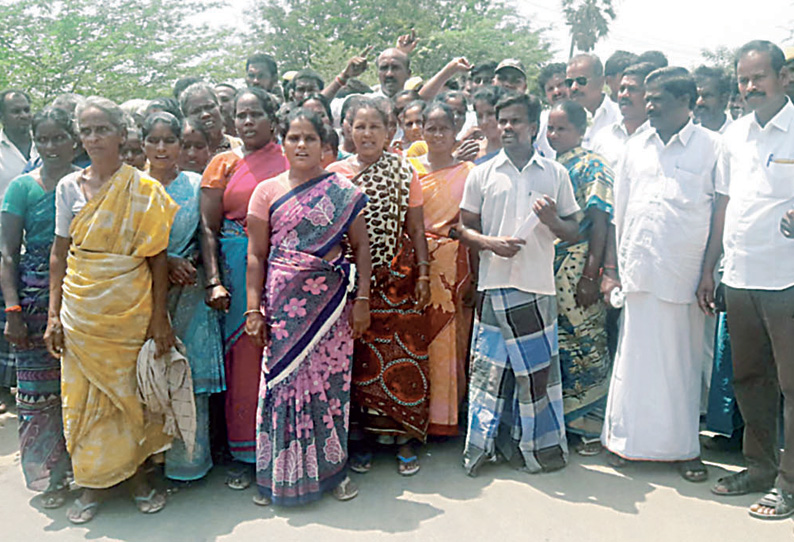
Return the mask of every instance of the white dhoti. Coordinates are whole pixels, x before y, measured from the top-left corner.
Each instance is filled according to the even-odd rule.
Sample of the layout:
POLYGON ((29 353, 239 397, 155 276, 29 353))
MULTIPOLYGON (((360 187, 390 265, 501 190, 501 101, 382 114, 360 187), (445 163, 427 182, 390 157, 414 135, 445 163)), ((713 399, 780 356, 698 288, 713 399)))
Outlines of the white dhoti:
POLYGON ((704 316, 696 303, 680 304, 666 302, 649 293, 627 293, 625 302, 617 352, 611 380, 601 443, 610 451, 628 459, 639 460, 675 461, 693 459, 701 454, 698 440, 704 333, 704 316))

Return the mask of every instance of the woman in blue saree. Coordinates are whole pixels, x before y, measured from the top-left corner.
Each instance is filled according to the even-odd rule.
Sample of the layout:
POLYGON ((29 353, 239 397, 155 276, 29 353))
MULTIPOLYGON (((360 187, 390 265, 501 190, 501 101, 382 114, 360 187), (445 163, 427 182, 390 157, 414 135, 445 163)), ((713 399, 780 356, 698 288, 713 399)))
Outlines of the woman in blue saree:
POLYGON ((170 288, 168 306, 174 332, 185 346, 185 353, 191 368, 196 407, 197 427, 195 443, 191 443, 192 454, 181 440, 175 440, 171 449, 166 452, 165 474, 170 479, 187 482, 203 478, 213 466, 210 450, 209 415, 209 396, 225 390, 224 355, 220 324, 220 313, 205 304, 204 275, 203 267, 198 263, 198 234, 200 219, 199 209, 201 176, 191 172, 180 172, 177 165, 181 150, 181 123, 168 112, 156 112, 146 118, 143 127, 143 145, 150 167, 149 175, 162 183, 166 191, 179 206, 171 229, 167 251, 170 288))
POLYGON ((358 491, 346 474, 353 340, 369 327, 369 294, 371 267, 367 229, 361 213, 367 202, 366 196, 350 182, 324 170, 321 165, 326 132, 318 115, 302 108, 290 114, 283 143, 291 170, 260 184, 253 193, 248 212, 249 238, 247 284, 246 334, 264 350, 257 416, 257 504, 297 505, 317 500, 328 490, 339 500, 354 499, 358 491), (345 256, 344 243, 349 243, 355 258, 355 270, 345 256))
POLYGON ((44 492, 42 502, 43 508, 57 508, 65 502, 65 479, 71 464, 65 445, 61 406, 60 360, 49 355, 43 340, 49 302, 49 259, 55 231, 55 187, 62 177, 79 169, 71 164, 76 146, 76 137, 70 115, 61 109, 47 108, 33 118, 34 139, 43 166, 13 180, 6 191, 2 206, 2 269, 0 273, 0 284, 6 303, 4 336, 13 347, 12 355, 16 363, 21 466, 28 488, 44 492))

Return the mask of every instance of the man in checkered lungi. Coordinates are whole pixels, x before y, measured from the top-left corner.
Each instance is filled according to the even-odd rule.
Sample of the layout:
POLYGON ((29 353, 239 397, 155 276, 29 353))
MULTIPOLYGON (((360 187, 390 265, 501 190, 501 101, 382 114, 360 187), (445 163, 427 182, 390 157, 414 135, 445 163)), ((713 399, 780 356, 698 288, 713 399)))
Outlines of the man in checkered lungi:
POLYGON ((495 458, 497 450, 514 466, 532 473, 553 471, 566 466, 567 454, 557 342, 557 313, 553 264, 555 238, 577 241, 579 209, 566 168, 533 152, 533 142, 537 133, 540 107, 537 97, 509 93, 496 104, 503 149, 497 156, 473 169, 467 180, 461 205, 460 240, 473 249, 479 296, 472 340, 468 428, 464 457, 464 468, 472 477, 483 463, 495 458))

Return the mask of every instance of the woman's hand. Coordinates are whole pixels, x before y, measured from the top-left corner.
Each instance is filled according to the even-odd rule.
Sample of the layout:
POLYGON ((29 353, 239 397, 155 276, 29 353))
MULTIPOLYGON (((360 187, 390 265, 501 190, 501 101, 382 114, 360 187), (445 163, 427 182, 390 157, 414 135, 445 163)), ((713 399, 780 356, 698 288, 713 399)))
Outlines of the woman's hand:
POLYGON ((251 312, 246 315, 245 326, 245 332, 255 345, 259 348, 264 348, 269 341, 269 336, 268 329, 266 324, 265 317, 262 313, 257 311, 258 312, 251 312))
POLYGON ((616 270, 605 268, 602 275, 600 291, 606 304, 611 307, 611 303, 610 298, 613 290, 617 288, 621 288, 621 283, 615 271, 616 270))
POLYGON ((6 314, 6 322, 4 331, 4 335, 7 341, 19 349, 28 349, 31 347, 28 335, 28 330, 20 312, 11 312, 6 314))
POLYGON ((168 256, 167 261, 169 282, 176 285, 187 286, 195 285, 197 276, 196 269, 190 261, 184 258, 173 256, 168 256))
POLYGON ((359 299, 354 302, 350 316, 350 323, 353 333, 353 338, 356 339, 360 338, 369 328, 370 324, 370 313, 369 302, 364 299, 359 299))
POLYGON ((478 141, 473 139, 464 139, 457 149, 453 152, 453 156, 460 161, 472 161, 476 158, 480 151, 480 145, 478 141))
POLYGON ((63 328, 59 317, 53 317, 49 317, 46 329, 43 338, 48 351, 54 358, 60 358, 62 355, 64 347, 64 339, 63 328))
POLYGON ((152 316, 146 336, 147 339, 153 339, 156 346, 156 356, 159 357, 168 352, 176 343, 176 339, 172 329, 170 321, 167 315, 161 315, 158 311, 152 316))
POLYGON ((587 308, 596 303, 601 296, 599 281, 583 275, 578 282, 575 296, 576 304, 583 308, 587 308))
POLYGON ((416 308, 421 311, 424 310, 429 303, 431 298, 430 286, 428 280, 417 280, 415 286, 416 308))
POLYGON ((228 311, 230 303, 230 295, 223 285, 217 285, 207 289, 205 301, 207 305, 216 310, 226 312, 228 311))

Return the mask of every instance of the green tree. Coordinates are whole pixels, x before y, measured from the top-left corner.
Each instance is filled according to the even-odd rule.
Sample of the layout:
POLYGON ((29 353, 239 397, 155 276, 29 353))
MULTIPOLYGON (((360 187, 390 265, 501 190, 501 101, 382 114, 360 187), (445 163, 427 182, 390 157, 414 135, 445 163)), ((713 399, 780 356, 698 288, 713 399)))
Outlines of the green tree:
POLYGON ((188 18, 215 5, 204 1, 192 0, 169 2, 161 0, 60 0, 13 0, 0 4, 0 51, 0 88, 17 87, 30 90, 37 104, 45 103, 61 92, 97 94, 121 101, 131 98, 169 95, 174 80, 187 73, 202 73, 223 71, 223 64, 215 68, 226 35, 217 29, 211 32, 207 27, 188 24, 188 18))
POLYGON ((705 61, 704 64, 722 68, 727 73, 733 75, 734 71, 734 59, 737 48, 730 48, 726 46, 720 46, 715 49, 701 49, 701 55, 705 61))
POLYGON ((612 0, 562 0, 562 4, 566 25, 570 27, 571 43, 569 57, 573 56, 575 49, 586 52, 592 50, 599 39, 603 38, 608 34, 610 22, 616 18, 616 14, 612 4, 612 0))
MULTIPOLYGON (((549 58, 548 47, 538 31, 533 30, 525 19, 520 18, 512 4, 496 0, 260 0, 252 8, 252 20, 259 21, 246 41, 278 59, 283 71, 300 69, 308 66, 327 76, 332 76, 344 69, 347 59, 372 44, 377 52, 393 45, 398 36, 414 29, 420 39, 419 45, 412 55, 413 74, 430 77, 455 56, 465 56, 473 63, 510 57, 520 58, 530 70, 549 58)), ((370 70, 361 78, 370 83, 378 81, 374 70, 370 70)))

